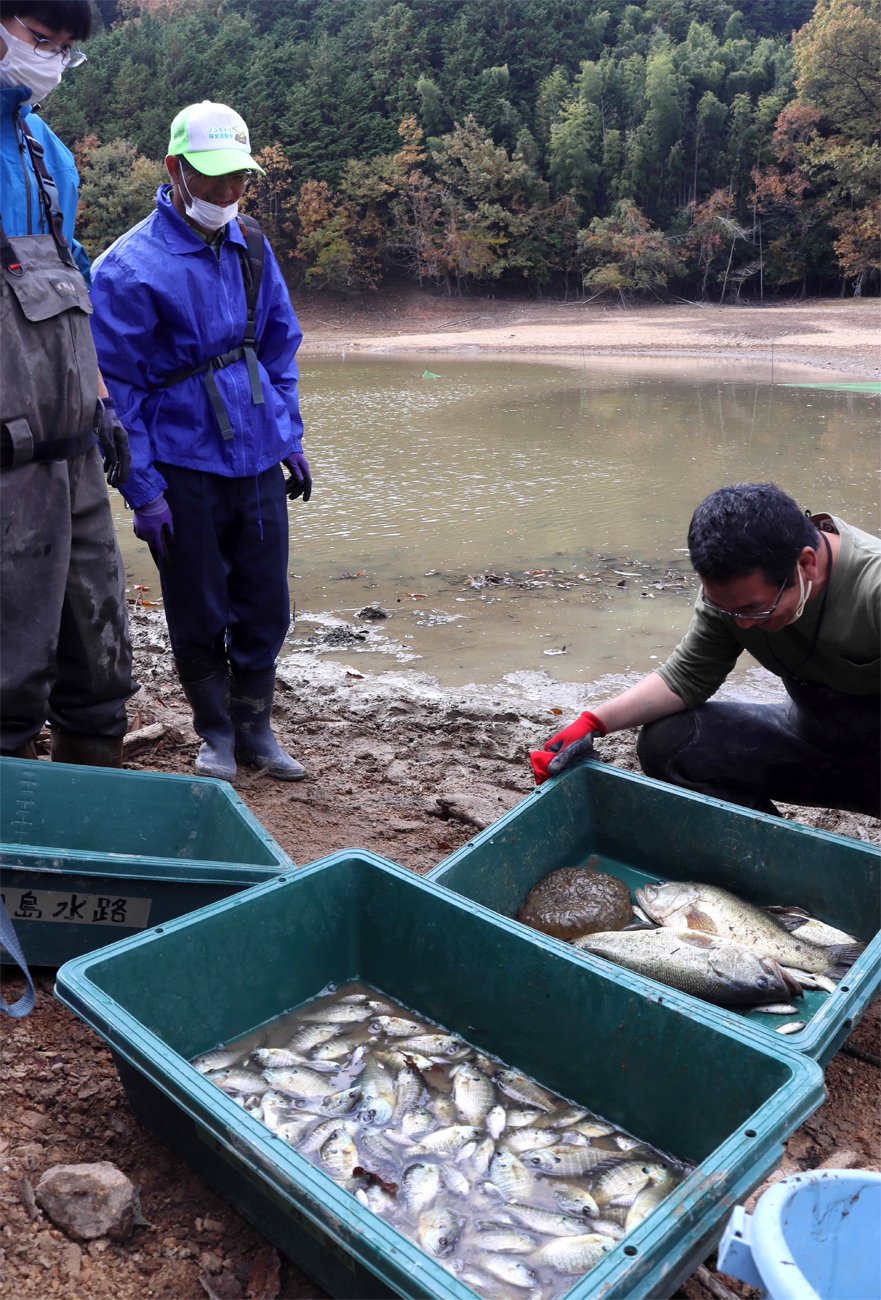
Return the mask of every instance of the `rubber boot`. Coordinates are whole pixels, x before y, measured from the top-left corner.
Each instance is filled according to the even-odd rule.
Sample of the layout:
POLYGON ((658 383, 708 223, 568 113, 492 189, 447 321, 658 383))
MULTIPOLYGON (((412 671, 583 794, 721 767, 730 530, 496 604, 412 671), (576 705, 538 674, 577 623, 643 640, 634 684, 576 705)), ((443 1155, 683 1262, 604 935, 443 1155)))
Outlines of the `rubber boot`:
POLYGON ((233 673, 230 710, 235 734, 235 757, 239 762, 262 770, 276 779, 294 781, 302 779, 306 774, 305 768, 282 748, 271 730, 270 721, 275 685, 275 668, 244 674, 233 673))
POLYGON ((229 673, 226 667, 216 667, 206 674, 205 665, 177 661, 177 669, 183 690, 192 710, 194 729, 203 741, 195 762, 195 770, 198 775, 232 781, 236 775, 236 764, 234 752, 234 736, 230 713, 229 690, 229 673))
POLYGON ((25 759, 37 759, 36 745, 34 740, 30 740, 16 750, 0 750, 0 756, 4 756, 25 759))
POLYGON ((122 764, 123 736, 90 735, 72 732, 53 725, 51 729, 51 760, 55 762, 103 767, 121 768, 122 764))

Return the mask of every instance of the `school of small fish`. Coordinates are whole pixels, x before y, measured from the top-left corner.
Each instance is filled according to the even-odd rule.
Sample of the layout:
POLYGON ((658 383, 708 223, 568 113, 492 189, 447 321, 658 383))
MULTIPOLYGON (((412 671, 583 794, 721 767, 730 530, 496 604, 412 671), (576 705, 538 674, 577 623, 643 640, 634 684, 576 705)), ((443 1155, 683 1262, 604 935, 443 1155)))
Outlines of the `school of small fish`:
POLYGON ((192 1064, 268 1129, 354 1195, 360 1203, 407 1236, 476 1293, 487 1298, 518 1296, 550 1300, 566 1291, 661 1203, 684 1178, 689 1169, 587 1110, 572 1103, 366 986, 350 984, 327 991, 305 1006, 278 1018, 259 1035, 196 1057, 192 1064))

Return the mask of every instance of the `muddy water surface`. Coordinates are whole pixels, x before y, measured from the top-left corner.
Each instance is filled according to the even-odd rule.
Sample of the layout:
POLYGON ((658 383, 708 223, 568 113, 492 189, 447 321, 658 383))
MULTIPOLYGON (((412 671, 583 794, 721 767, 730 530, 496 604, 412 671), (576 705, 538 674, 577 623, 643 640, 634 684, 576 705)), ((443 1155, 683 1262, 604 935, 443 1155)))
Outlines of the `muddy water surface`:
MULTIPOLYGON (((695 587, 684 550, 688 521, 695 503, 720 483, 771 479, 813 510, 828 510, 872 532, 879 520, 878 401, 868 395, 784 386, 807 376, 759 365, 644 358, 485 359, 466 356, 395 357, 351 354, 303 358, 301 400, 315 488, 311 502, 291 505, 291 589, 298 613, 288 644, 355 663, 365 672, 405 663, 450 685, 496 680, 511 672, 544 672, 561 681, 591 682, 609 673, 645 672, 664 659, 687 625, 695 587), (355 615, 372 602, 391 612, 391 620, 368 621, 355 615)), ((115 507, 131 584, 149 587, 142 599, 159 600, 158 584, 147 549, 130 535, 130 513, 115 507)))

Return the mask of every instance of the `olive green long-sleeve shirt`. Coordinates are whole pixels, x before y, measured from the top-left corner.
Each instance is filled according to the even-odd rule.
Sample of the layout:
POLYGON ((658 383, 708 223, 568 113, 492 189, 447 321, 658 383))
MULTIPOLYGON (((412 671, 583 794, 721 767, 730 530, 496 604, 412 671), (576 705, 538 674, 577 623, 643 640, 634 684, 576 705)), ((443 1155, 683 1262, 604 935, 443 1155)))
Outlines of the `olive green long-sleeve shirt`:
POLYGON ((869 695, 881 693, 881 540, 832 516, 822 515, 813 517, 819 527, 839 533, 841 541, 824 608, 822 597, 807 604, 801 619, 778 632, 768 633, 758 627, 741 628, 736 621, 713 612, 697 597, 690 629, 658 672, 668 687, 691 709, 710 698, 730 674, 740 653, 746 649, 761 665, 778 676, 793 675, 806 682, 816 682, 846 694, 869 695), (822 622, 814 650, 810 650, 822 611, 822 622))

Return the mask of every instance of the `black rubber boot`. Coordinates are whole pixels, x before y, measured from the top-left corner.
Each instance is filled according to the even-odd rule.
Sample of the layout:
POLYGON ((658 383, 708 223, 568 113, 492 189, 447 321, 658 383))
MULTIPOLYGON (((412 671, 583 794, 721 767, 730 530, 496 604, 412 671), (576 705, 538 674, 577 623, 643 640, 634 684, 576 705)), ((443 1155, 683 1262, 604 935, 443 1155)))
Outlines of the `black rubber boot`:
POLYGON ((275 668, 244 674, 233 674, 232 681, 230 709, 235 735, 235 756, 238 762, 260 769, 279 780, 294 781, 302 779, 306 774, 305 768, 279 745, 271 729, 270 722, 275 683, 275 668))
POLYGON ((55 762, 103 767, 121 768, 122 764, 123 737, 92 735, 71 732, 54 725, 51 729, 51 760, 55 762))
POLYGON ((206 664, 175 661, 183 690, 192 710, 194 729, 203 741, 195 762, 195 770, 198 775, 232 781, 236 775, 233 726, 230 716, 230 681, 227 666, 217 666, 206 672, 206 664))

